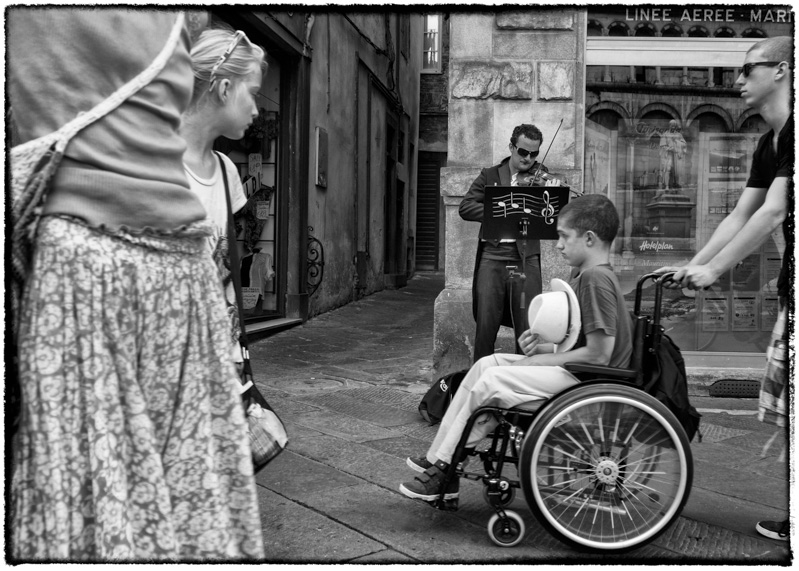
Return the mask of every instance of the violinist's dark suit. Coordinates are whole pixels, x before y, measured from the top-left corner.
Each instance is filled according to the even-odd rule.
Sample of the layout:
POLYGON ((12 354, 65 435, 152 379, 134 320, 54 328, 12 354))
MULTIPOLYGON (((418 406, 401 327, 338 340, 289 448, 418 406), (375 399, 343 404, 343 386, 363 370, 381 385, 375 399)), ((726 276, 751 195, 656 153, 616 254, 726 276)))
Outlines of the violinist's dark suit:
MULTIPOLYGON (((483 240, 483 229, 481 224, 473 281, 473 314, 477 325, 474 352, 474 362, 487 355, 493 354, 496 338, 500 325, 514 327, 516 340, 526 328, 526 308, 521 308, 521 279, 510 279, 506 265, 517 265, 517 271, 521 270, 522 241, 525 245, 526 262, 523 270, 526 277, 524 289, 527 304, 543 290, 540 266, 540 245, 538 240, 528 240, 512 242, 489 241, 483 240)), ((481 171, 460 204, 459 213, 463 220, 482 222, 486 186, 507 186, 512 184, 509 162, 510 158, 506 158, 499 164, 481 171)), ((519 173, 517 185, 529 187, 532 174, 519 173)), ((548 171, 536 161, 528 172, 533 173, 541 167, 542 172, 548 171)), ((516 352, 522 354, 517 341, 516 352)))

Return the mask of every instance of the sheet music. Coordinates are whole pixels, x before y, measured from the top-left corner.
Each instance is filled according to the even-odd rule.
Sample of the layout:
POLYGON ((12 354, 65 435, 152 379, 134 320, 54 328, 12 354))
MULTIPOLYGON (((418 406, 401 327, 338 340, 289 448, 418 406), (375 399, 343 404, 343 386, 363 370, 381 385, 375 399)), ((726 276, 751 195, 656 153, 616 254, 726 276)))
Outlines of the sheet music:
POLYGON ((487 239, 532 239, 557 240, 557 218, 561 209, 566 206, 570 198, 570 188, 566 186, 532 186, 526 187, 494 185, 485 187, 485 204, 483 220, 483 237, 487 239))
POLYGON ((553 226, 560 208, 560 200, 557 194, 550 194, 549 190, 544 188, 542 193, 540 187, 534 191, 525 189, 521 188, 496 197, 492 202, 492 218, 505 218, 526 215, 542 219, 545 224, 553 226))

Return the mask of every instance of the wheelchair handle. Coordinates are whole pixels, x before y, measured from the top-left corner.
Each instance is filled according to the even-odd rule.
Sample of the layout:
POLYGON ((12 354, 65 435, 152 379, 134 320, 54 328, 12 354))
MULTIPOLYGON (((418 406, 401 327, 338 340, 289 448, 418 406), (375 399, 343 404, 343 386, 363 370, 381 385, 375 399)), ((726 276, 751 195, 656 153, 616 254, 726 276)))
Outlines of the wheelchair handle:
POLYGON ((653 323, 659 326, 661 311, 663 284, 672 279, 676 272, 667 272, 662 274, 654 273, 647 274, 643 276, 638 280, 636 288, 636 295, 634 309, 635 315, 640 315, 640 311, 643 293, 643 286, 649 280, 655 280, 655 298, 653 318, 653 323))

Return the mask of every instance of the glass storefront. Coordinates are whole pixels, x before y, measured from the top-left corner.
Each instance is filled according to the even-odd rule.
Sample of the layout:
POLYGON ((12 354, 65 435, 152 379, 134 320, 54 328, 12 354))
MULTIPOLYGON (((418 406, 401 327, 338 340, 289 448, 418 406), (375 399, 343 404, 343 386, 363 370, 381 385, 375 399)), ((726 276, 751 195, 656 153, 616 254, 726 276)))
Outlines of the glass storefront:
MULTIPOLYGON (((773 8, 764 22, 766 7, 694 11, 690 6, 647 10, 620 7, 589 11, 587 64, 586 69, 585 192, 608 194, 620 213, 622 228, 614 246, 612 262, 632 307, 637 278, 665 265, 684 265, 705 244, 722 219, 731 212, 747 182, 753 152, 759 138, 767 129, 764 121, 745 106, 735 85, 746 49, 759 38, 793 34, 792 14, 785 8, 773 8)), ((784 247, 781 231, 706 291, 669 290, 663 308, 663 326, 683 351, 712 352, 765 352, 777 312, 776 283, 784 247)))
MULTIPOLYGON (((242 304, 244 318, 248 324, 283 316, 284 309, 278 301, 282 298, 280 290, 282 285, 277 276, 285 249, 280 243, 279 220, 283 195, 279 188, 280 142, 281 62, 267 49, 266 61, 267 65, 261 88, 254 98, 259 114, 241 140, 232 141, 221 137, 215 144, 215 149, 226 154, 238 167, 248 204, 237 218, 237 239, 241 263, 242 304)), ((263 45, 259 36, 250 32, 254 42, 263 45)))
POLYGON ((260 113, 248 132, 256 147, 248 150, 246 169, 253 179, 250 185, 244 188, 250 202, 250 206, 241 223, 239 242, 242 264, 241 273, 243 313, 247 322, 279 314, 276 273, 282 249, 278 247, 278 218, 281 196, 278 187, 280 104, 280 84, 281 64, 272 54, 267 53, 267 69, 262 86, 255 99, 260 113))

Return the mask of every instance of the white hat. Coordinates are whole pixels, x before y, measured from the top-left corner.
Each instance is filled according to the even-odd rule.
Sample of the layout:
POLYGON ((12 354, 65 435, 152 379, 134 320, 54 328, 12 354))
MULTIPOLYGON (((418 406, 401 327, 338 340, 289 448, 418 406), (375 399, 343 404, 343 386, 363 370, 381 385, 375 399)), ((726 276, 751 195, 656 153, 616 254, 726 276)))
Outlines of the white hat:
POLYGON ((579 304, 576 295, 568 283, 556 278, 551 280, 550 284, 552 291, 540 294, 532 300, 528 309, 528 321, 531 333, 537 334, 542 342, 555 344, 555 352, 565 352, 573 348, 577 341, 581 327, 581 316, 579 304))

